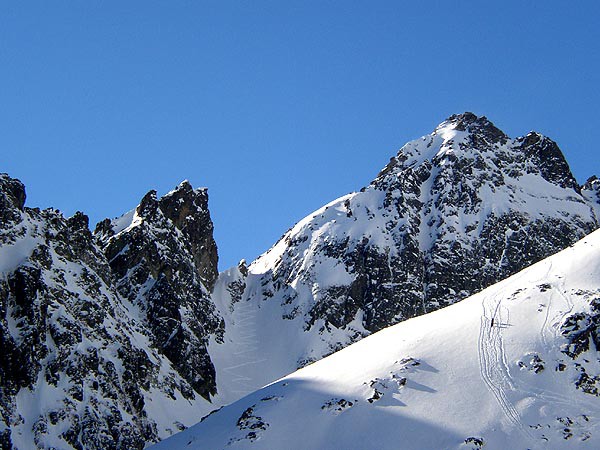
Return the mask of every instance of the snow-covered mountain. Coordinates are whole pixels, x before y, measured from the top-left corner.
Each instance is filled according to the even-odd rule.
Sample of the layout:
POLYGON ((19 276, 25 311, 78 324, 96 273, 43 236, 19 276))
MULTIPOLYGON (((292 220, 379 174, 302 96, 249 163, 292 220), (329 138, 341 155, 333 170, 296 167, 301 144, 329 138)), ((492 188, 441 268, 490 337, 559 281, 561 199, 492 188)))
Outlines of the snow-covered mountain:
POLYGON ((208 208, 208 197, 206 189, 195 189, 185 180, 177 188, 160 199, 156 199, 156 191, 146 194, 136 209, 113 221, 105 220, 97 225, 95 233, 103 249, 116 280, 117 288, 121 296, 144 311, 145 317, 153 332, 152 341, 171 362, 193 389, 208 400, 216 393, 215 371, 206 349, 209 335, 220 341, 223 333, 223 322, 216 312, 209 295, 218 276, 217 265, 217 248, 213 236, 213 225, 208 208))
POLYGON ((217 367, 218 389, 229 401, 385 327, 456 302, 568 246, 598 227, 599 183, 591 179, 582 189, 576 182, 561 151, 553 141, 534 132, 512 140, 485 118, 466 113, 448 118, 430 134, 404 145, 369 186, 329 203, 295 225, 271 249, 246 268, 231 269, 219 277, 214 296, 226 324, 223 343, 213 342, 209 349, 217 367))
POLYGON ((204 253, 215 256, 214 261, 200 257, 197 271, 189 267, 197 243, 214 244, 205 191, 194 191, 185 183, 158 202, 149 194, 137 209, 115 224, 103 223, 99 228, 110 259, 106 257, 89 230, 87 217, 79 212, 67 220, 57 211, 25 208, 25 190, 22 183, 2 173, 0 183, 0 448, 28 450, 36 448, 75 449, 138 449, 191 425, 214 408, 203 396, 214 390, 214 370, 204 344, 209 333, 222 334, 222 327, 209 300, 208 272, 215 278, 216 252, 211 248, 204 253), (193 205, 196 210, 185 214, 187 227, 179 225, 173 214, 193 205), (195 233, 195 240, 186 240, 186 231, 193 227, 204 232, 195 233), (165 280, 167 272, 173 272, 173 278, 165 280), (154 239, 151 243, 139 235, 154 239), (183 283, 188 291, 182 293, 183 283))
POLYGON ((596 231, 573 246, 457 304, 385 329, 324 359, 287 376, 210 415, 197 425, 153 447, 157 450, 176 450, 244 448, 261 449, 471 449, 600 448, 600 231, 596 231))
POLYGON ((91 234, 85 214, 65 218, 57 211, 25 207, 25 190, 22 182, 0 174, 0 447, 6 448, 140 449, 199 421, 203 416, 287 374, 390 325, 454 303, 572 244, 600 225, 600 182, 594 178, 579 187, 554 141, 535 133, 512 140, 485 118, 468 113, 450 117, 431 134, 405 145, 369 186, 332 202, 296 224, 266 253, 247 266, 245 262, 220 274, 206 189, 194 189, 185 181, 160 199, 150 190, 137 207, 115 220, 103 220, 91 234))

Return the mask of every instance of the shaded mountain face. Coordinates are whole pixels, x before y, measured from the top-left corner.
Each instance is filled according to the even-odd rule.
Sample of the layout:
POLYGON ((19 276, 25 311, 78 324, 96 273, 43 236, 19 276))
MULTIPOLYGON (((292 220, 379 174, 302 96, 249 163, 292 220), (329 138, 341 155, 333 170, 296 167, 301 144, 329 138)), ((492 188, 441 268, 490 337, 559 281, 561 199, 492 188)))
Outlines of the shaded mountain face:
MULTIPOLYGON (((340 197, 302 220, 284 235, 276 245, 250 265, 247 276, 229 270, 218 283, 220 296, 231 297, 221 308, 232 342, 237 341, 236 323, 241 323, 242 334, 251 336, 260 352, 247 352, 247 343, 227 344, 230 353, 242 350, 253 380, 245 383, 248 391, 266 384, 265 371, 274 378, 316 360, 369 334, 399 322, 452 304, 572 244, 598 227, 595 181, 582 192, 556 143, 534 132, 512 140, 485 118, 466 113, 451 117, 438 126, 433 133, 406 144, 370 184, 359 192, 340 197), (291 336, 285 352, 281 351, 267 324, 277 323, 278 336, 291 336), (247 309, 255 310, 252 321, 245 319, 247 309), (279 370, 266 371, 256 362, 266 360, 260 364, 279 370)), ((228 383, 237 384, 248 373, 231 376, 228 369, 217 373, 228 383)), ((234 367, 234 360, 221 363, 227 368, 234 367)))
POLYGON ((101 223, 97 241, 89 230, 87 217, 79 212, 66 220, 58 211, 26 208, 24 185, 2 173, 0 182, 0 349, 0 447, 8 448, 140 449, 193 423, 213 408, 206 400, 215 389, 214 368, 206 351, 205 343, 210 333, 221 335, 221 324, 209 300, 209 290, 216 277, 216 248, 212 239, 212 224, 206 208, 206 191, 194 191, 186 183, 158 202, 150 193, 132 215, 132 222, 117 234, 110 223, 101 223))
POLYGON ((362 448, 417 450, 426 449, 471 450, 476 449, 556 449, 599 448, 600 374, 600 231, 596 231, 571 247, 454 305, 384 329, 338 352, 256 391, 208 416, 200 423, 152 447, 157 450, 198 450, 208 448, 270 449, 277 448, 295 449, 362 448))

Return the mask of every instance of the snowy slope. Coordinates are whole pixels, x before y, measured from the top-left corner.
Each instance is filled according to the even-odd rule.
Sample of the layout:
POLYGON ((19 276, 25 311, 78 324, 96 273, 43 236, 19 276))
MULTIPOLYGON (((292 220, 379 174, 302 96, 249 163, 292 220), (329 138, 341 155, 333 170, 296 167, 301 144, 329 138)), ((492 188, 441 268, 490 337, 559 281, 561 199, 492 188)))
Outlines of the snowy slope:
POLYGON ((213 298, 221 300, 217 304, 225 323, 225 336, 222 342, 211 340, 209 351, 217 372, 217 381, 218 393, 213 402, 218 406, 234 401, 291 371, 313 359, 320 359, 322 355, 331 353, 332 349, 328 342, 337 342, 340 349, 352 343, 352 339, 357 339, 368 334, 360 322, 360 317, 343 330, 333 328, 322 332, 308 331, 302 317, 281 318, 281 305, 277 302, 266 301, 256 302, 249 299, 247 291, 240 292, 246 282, 252 283, 255 279, 255 275, 249 273, 245 278, 240 272, 239 268, 233 268, 222 274, 215 287, 213 298), (308 354, 308 360, 298 362, 299 356, 308 354))
POLYGON ((600 232, 595 232, 575 245, 463 301, 438 311, 392 326, 290 375, 208 416, 199 424, 151 448, 159 450, 246 448, 261 449, 285 448, 290 449, 449 449, 600 448, 600 363, 597 348, 600 343, 600 232))
POLYGON ((487 119, 467 113, 450 117, 429 134, 405 145, 369 186, 328 203, 296 224, 269 251, 241 271, 236 267, 224 273, 217 282, 213 297, 226 324, 223 342, 212 341, 209 350, 217 371, 219 402, 230 402, 289 372, 317 360, 387 326, 456 302, 566 247, 598 227, 597 213, 600 197, 596 196, 598 185, 590 183, 582 192, 555 142, 534 132, 512 140, 487 119))

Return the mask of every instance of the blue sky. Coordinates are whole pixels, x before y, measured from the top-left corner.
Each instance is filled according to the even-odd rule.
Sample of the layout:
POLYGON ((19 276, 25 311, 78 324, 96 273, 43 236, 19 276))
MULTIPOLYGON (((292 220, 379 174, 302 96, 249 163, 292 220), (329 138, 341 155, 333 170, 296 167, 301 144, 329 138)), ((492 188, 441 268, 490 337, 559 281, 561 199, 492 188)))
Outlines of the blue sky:
POLYGON ((487 2, 473 1, 255 1, 107 1, 3 2, 0 7, 0 170, 26 183, 29 206, 55 207, 69 215, 80 209, 88 214, 93 225, 104 217, 114 217, 134 207, 146 191, 154 188, 162 195, 186 178, 195 186, 208 186, 222 268, 253 258, 269 248, 295 222, 323 204, 367 184, 406 141, 428 133, 448 115, 466 110, 485 115, 513 137, 536 129, 559 143, 580 183, 593 173, 600 175, 600 159, 597 152, 600 94, 599 30, 600 2, 528 1, 487 2))

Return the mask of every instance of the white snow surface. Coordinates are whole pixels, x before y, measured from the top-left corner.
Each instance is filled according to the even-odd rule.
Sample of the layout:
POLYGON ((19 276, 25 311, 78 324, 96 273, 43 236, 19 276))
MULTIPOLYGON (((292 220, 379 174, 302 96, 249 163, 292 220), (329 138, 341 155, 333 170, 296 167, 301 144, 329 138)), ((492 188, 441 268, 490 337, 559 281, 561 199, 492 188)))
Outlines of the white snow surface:
MULTIPOLYGON (((600 448, 600 399, 575 388, 573 362, 584 365, 591 377, 600 374, 598 352, 590 350, 573 361, 559 350, 566 341, 559 328, 570 314, 588 311, 590 298, 600 298, 600 231, 596 231, 573 246, 467 299, 443 309, 390 327, 275 382, 208 416, 200 423, 152 447, 157 450, 248 448, 265 449, 455 449, 478 448, 474 439, 481 439, 486 449, 600 448), (532 370, 532 359, 536 354, 543 360, 544 370, 538 373, 532 370), (556 370, 562 361, 569 367, 564 371, 556 370)), ((256 372, 271 369, 259 361, 253 361, 256 372)), ((256 318, 238 313, 237 320, 252 322, 256 318)), ((249 333, 247 343, 251 347, 254 338, 249 333)), ((275 328, 270 334, 275 340, 278 332, 275 328)))
MULTIPOLYGON (((221 300, 217 307, 225 321, 225 341, 219 344, 213 339, 209 346, 209 352, 217 372, 218 394, 213 400, 215 407, 230 403, 246 395, 260 387, 294 370, 299 366, 319 359, 332 351, 328 346, 330 342, 340 342, 339 349, 350 344, 349 335, 355 333, 367 334, 362 326, 360 316, 344 330, 339 330, 333 327, 320 333, 305 331, 305 325, 301 315, 287 320, 281 317, 282 312, 280 304, 249 297, 247 290, 239 302, 232 304, 226 287, 232 280, 241 279, 239 269, 231 269, 222 274, 213 292, 213 298, 221 300)), ((252 283, 253 274, 246 280, 252 283)))

